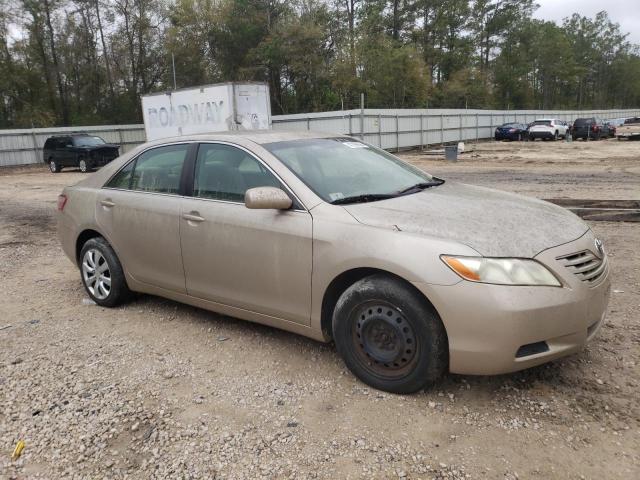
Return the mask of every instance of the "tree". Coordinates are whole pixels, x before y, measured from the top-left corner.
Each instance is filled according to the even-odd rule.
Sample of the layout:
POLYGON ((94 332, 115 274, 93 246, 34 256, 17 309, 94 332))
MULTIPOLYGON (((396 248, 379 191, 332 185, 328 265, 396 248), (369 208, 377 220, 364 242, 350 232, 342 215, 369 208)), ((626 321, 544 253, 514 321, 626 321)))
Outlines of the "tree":
POLYGON ((365 93, 367 107, 576 108, 640 107, 640 46, 630 44, 625 33, 602 11, 592 19, 576 14, 558 24, 531 19, 533 0, 273 0, 0 0, 0 124, 3 128, 96 123, 132 123, 141 121, 140 96, 146 93, 173 89, 172 56, 175 60, 177 85, 183 87, 227 81, 257 80, 269 83, 273 114, 359 107, 360 93, 365 93))

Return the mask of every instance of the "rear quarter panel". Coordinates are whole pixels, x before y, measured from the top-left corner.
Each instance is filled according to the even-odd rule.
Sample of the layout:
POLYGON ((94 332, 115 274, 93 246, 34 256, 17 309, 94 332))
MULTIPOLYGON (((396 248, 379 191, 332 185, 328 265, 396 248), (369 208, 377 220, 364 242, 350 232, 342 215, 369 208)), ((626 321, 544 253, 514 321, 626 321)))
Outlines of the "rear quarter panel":
POLYGON ((67 201, 63 211, 57 214, 58 237, 64 252, 73 263, 77 265, 76 250, 76 243, 79 236, 82 232, 88 229, 95 230, 101 233, 98 229, 95 220, 96 191, 92 188, 80 187, 67 187, 62 191, 67 197, 67 201))

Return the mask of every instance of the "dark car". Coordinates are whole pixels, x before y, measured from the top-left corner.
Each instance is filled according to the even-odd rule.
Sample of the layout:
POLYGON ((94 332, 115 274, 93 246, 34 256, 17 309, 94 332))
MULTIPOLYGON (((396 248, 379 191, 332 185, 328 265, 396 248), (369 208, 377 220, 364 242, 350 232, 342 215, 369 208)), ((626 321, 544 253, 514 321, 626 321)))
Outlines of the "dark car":
POLYGON ((64 136, 54 136, 47 139, 43 148, 43 161, 48 164, 52 173, 56 173, 65 167, 73 167, 78 168, 83 172, 87 172, 97 167, 103 166, 110 162, 119 156, 119 145, 106 143, 101 137, 84 134, 71 134, 64 136))
POLYGON ((571 133, 573 138, 576 139, 580 138, 584 140, 590 139, 594 140, 598 140, 601 138, 607 138, 610 134, 610 127, 597 117, 590 117, 588 118, 579 118, 574 121, 571 133))
POLYGON ((604 124, 605 128, 608 133, 607 137, 615 138, 616 137, 616 133, 617 127, 615 122, 611 121, 605 121, 604 124))
POLYGON ((502 125, 497 127, 495 131, 495 140, 516 140, 520 141, 526 138, 527 134, 527 125, 519 123, 506 123, 502 125))

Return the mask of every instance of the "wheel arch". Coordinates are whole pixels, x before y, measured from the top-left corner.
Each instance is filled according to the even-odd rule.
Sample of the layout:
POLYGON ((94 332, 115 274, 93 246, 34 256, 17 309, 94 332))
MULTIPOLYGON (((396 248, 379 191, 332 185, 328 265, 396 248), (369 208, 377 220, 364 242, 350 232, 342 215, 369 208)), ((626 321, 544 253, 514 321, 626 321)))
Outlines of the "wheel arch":
POLYGON ((322 301, 321 312, 321 329, 325 338, 329 339, 333 339, 332 324, 332 319, 336 304, 342 293, 355 283, 364 278, 376 274, 382 274, 398 280, 427 303, 440 318, 440 316, 432 302, 418 289, 412 284, 401 276, 387 270, 377 268, 363 267, 358 267, 347 270, 339 274, 331 281, 325 290, 322 301))
POLYGON ((79 265, 80 263, 80 255, 82 248, 87 241, 93 238, 99 237, 107 239, 101 233, 93 229, 89 228, 82 231, 78 236, 76 240, 75 249, 75 256, 76 264, 79 265))

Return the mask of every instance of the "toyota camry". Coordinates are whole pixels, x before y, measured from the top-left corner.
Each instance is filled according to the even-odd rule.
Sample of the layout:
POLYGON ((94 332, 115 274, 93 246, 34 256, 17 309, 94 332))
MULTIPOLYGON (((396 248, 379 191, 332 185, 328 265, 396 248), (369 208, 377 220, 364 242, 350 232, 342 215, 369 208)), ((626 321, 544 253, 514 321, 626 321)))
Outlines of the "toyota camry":
POLYGON ((528 368, 578 351, 595 336, 602 323, 609 298, 609 266, 602 243, 585 223, 567 210, 541 200, 436 178, 382 150, 354 138, 308 132, 263 131, 186 136, 147 143, 123 155, 74 186, 65 188, 58 199, 58 233, 64 252, 78 268, 86 292, 99 306, 112 307, 125 303, 133 291, 152 294, 227 315, 280 328, 326 342, 331 341, 354 375, 375 388, 395 392, 411 393, 432 384, 447 371, 463 374, 497 374, 528 368))

